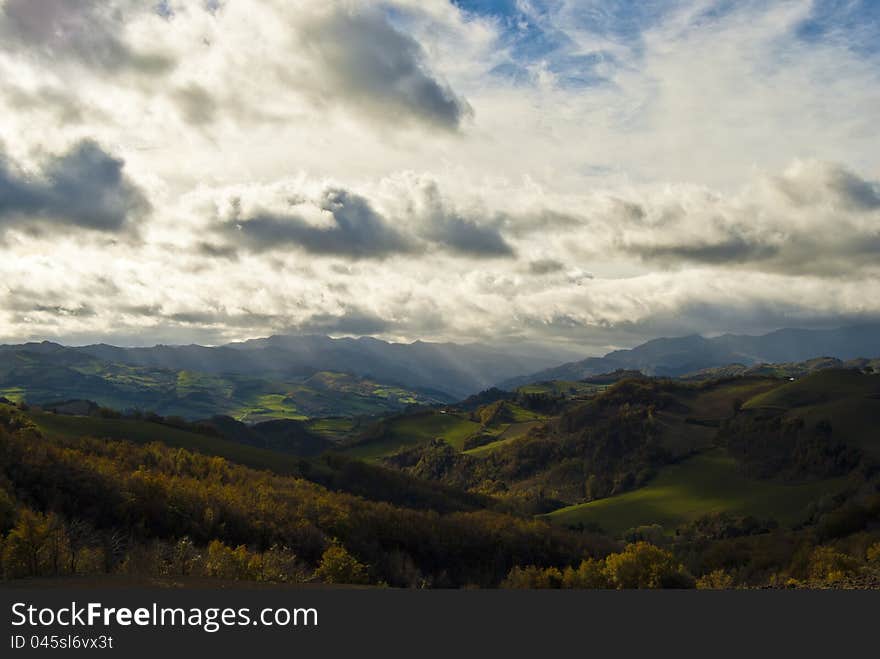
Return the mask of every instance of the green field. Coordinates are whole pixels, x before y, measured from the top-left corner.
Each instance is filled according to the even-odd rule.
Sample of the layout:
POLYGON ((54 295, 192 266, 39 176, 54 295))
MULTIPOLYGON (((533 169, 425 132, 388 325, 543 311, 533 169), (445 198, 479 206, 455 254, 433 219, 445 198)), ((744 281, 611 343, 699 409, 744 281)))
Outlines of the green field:
POLYGON ((387 430, 381 438, 353 446, 346 451, 349 456, 369 460, 374 460, 396 452, 402 449, 424 443, 439 437, 460 450, 465 440, 482 429, 480 424, 469 420, 462 415, 453 413, 430 412, 414 415, 397 417, 388 421, 387 430))
POLYGON ((484 457, 500 447, 504 446, 524 436, 533 428, 540 426, 543 421, 537 420, 509 424, 503 431, 498 434, 498 439, 488 444, 464 451, 464 453, 475 457, 484 457))
POLYGON ((522 386, 517 389, 517 393, 528 394, 540 394, 563 395, 569 397, 574 397, 591 395, 602 391, 609 386, 602 384, 601 385, 577 381, 553 380, 528 384, 522 386))
POLYGON ((765 480, 750 479, 741 474, 734 460, 720 450, 714 450, 674 465, 666 467, 645 487, 619 495, 557 510, 545 516, 553 524, 568 525, 596 523, 608 532, 619 534, 630 528, 643 525, 660 524, 669 532, 679 525, 710 513, 721 512, 775 519, 782 524, 791 525, 803 521, 809 503, 844 488, 844 478, 803 484, 786 484, 765 480))
POLYGON ((331 417, 310 420, 307 424, 308 429, 318 435, 332 441, 339 442, 350 436, 356 426, 355 420, 345 417, 331 417))
POLYGON ((511 403, 507 403, 506 406, 511 416, 511 420, 512 424, 518 424, 545 420, 547 416, 524 408, 518 405, 511 403))

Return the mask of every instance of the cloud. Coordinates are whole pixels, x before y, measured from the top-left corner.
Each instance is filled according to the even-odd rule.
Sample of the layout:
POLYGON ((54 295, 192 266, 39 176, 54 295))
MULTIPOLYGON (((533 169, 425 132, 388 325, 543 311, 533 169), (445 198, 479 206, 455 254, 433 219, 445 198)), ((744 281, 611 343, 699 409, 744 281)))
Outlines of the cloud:
POLYGON ((843 211, 872 211, 880 209, 880 183, 867 180, 839 164, 814 161, 796 162, 782 176, 776 177, 773 181, 778 189, 796 206, 809 209, 818 205, 830 205, 843 211))
POLYGON ((764 245, 751 241, 741 236, 731 236, 717 242, 695 242, 684 244, 646 245, 633 245, 630 249, 644 259, 653 260, 669 263, 682 262, 718 264, 752 263, 769 259, 779 253, 779 247, 775 245, 764 245))
POLYGON ((393 327, 393 323, 371 312, 361 309, 356 306, 343 308, 339 313, 320 313, 311 316, 297 325, 294 329, 299 332, 338 335, 373 335, 386 333, 393 327))
POLYGON ((380 11, 367 8, 351 9, 344 6, 332 6, 329 11, 322 12, 300 27, 300 40, 314 60, 314 73, 305 79, 326 104, 332 105, 337 103, 356 108, 386 123, 414 120, 448 130, 456 130, 472 112, 471 106, 430 70, 424 50, 413 37, 396 29, 380 11))
POLYGON ((514 337, 609 347, 669 333, 751 331, 880 315, 880 152, 876 147, 876 118, 880 109, 880 37, 877 20, 860 20, 859 2, 769 2, 547 0, 452 3, 446 0, 197 2, 0 1, 0 201, 0 337, 220 342, 286 331, 373 333, 392 339, 474 340, 514 337), (21 304, 2 297, 3 289, 29 291, 21 304), (119 240, 135 227, 139 240, 119 240))
POLYGON ((414 246, 407 238, 397 231, 361 196, 342 189, 329 189, 323 192, 318 208, 330 219, 330 226, 318 226, 295 214, 279 214, 267 212, 257 212, 244 218, 238 217, 241 213, 240 207, 236 204, 232 217, 223 224, 222 231, 233 242, 255 251, 266 251, 293 245, 300 247, 310 253, 355 258, 383 258, 394 254, 414 251, 414 246))
POLYGON ((83 140, 72 147, 67 153, 47 158, 36 176, 31 175, 0 152, 0 227, 16 226, 25 228, 46 223, 72 226, 106 232, 118 232, 128 229, 150 211, 150 204, 143 192, 124 175, 124 160, 113 157, 93 141, 83 140))
POLYGON ((501 233, 502 219, 495 219, 482 223, 451 208, 443 201, 438 186, 433 182, 429 182, 420 189, 421 199, 417 202, 422 207, 416 211, 420 216, 421 235, 429 240, 445 246, 454 252, 470 256, 487 258, 498 257, 511 257, 515 254, 514 250, 501 233))
POLYGON ((16 111, 35 113, 42 110, 49 110, 53 112, 55 120, 63 125, 70 124, 80 124, 84 122, 87 116, 86 110, 73 94, 61 88, 49 86, 42 86, 33 90, 28 90, 13 86, 7 85, 3 91, 10 106, 16 111))
POLYGON ((531 274, 539 276, 543 275, 556 273, 562 271, 565 267, 563 263, 554 259, 539 259, 528 263, 528 270, 531 274))
POLYGON ((217 102, 202 86, 192 83, 177 90, 174 97, 177 105, 188 123, 195 125, 210 124, 216 117, 218 110, 217 102))
POLYGON ((135 51, 126 42, 123 34, 126 16, 144 10, 140 3, 126 2, 113 4, 94 0, 79 0, 72 2, 65 0, 6 0, 0 15, 0 34, 6 48, 23 49, 58 66, 73 61, 90 68, 113 74, 128 70, 149 75, 164 73, 173 68, 173 61, 161 54, 135 51))
POLYGON ((646 210, 637 218, 612 223, 614 249, 666 267, 684 268, 689 264, 713 265, 768 272, 840 277, 877 269, 880 257, 880 185, 838 164, 810 160, 793 162, 781 175, 760 176, 738 194, 717 195, 698 188, 680 188, 674 202, 666 191, 663 197, 645 200, 646 210))

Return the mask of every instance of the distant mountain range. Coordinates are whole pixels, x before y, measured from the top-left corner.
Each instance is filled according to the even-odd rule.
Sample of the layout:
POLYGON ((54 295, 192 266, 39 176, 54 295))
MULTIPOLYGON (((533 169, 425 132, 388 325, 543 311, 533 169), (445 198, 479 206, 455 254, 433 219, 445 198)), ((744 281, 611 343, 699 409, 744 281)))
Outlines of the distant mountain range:
POLYGON ((102 344, 72 348, 49 342, 0 346, 0 395, 41 404, 69 399, 88 399, 116 409, 134 408, 195 419, 224 413, 252 423, 275 418, 304 418, 382 414, 411 405, 454 402, 495 386, 509 390, 528 383, 552 380, 578 380, 616 371, 639 371, 646 375, 705 378, 714 375, 742 373, 760 364, 793 364, 820 357, 847 360, 880 356, 880 325, 863 325, 829 330, 782 329, 762 336, 725 335, 706 339, 698 335, 653 340, 632 349, 559 365, 560 353, 536 351, 534 346, 461 345, 450 343, 391 343, 373 338, 333 338, 315 335, 270 337, 213 347, 195 345, 128 348, 102 344))
POLYGON ((578 380, 621 369, 641 371, 644 375, 676 377, 735 364, 749 366, 765 363, 783 363, 802 362, 818 357, 828 357, 844 360, 880 356, 880 325, 860 325, 826 330, 783 329, 759 336, 727 334, 711 338, 694 335, 676 338, 659 338, 630 349, 613 351, 602 357, 593 357, 501 381, 496 386, 509 390, 529 383, 552 380, 578 380))
POLYGON ((277 336, 214 347, 194 345, 129 348, 100 344, 72 348, 49 342, 0 346, 0 361, 14 353, 38 356, 45 366, 58 365, 68 366, 99 360, 103 363, 172 371, 186 371, 210 375, 232 374, 285 381, 307 378, 322 372, 341 373, 421 392, 433 398, 447 400, 460 399, 490 386, 495 382, 556 364, 561 360, 550 355, 521 354, 477 344, 428 343, 419 341, 409 344, 391 343, 368 337, 336 339, 324 336, 305 335, 301 336, 277 336))

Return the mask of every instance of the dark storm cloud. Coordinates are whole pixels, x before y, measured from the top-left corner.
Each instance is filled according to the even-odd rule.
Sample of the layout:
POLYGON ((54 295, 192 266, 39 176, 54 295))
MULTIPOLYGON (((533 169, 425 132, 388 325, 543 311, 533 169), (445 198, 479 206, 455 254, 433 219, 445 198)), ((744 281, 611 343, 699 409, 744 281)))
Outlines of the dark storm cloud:
POLYGON ((337 101, 352 105, 384 121, 395 122, 412 118, 428 124, 452 130, 457 129, 472 110, 466 101, 458 97, 448 85, 438 79, 428 68, 423 48, 414 38, 395 29, 378 9, 354 11, 337 8, 306 26, 303 32, 305 45, 313 53, 320 64, 314 84, 327 103, 337 101))
POLYGON ((150 205, 143 192, 124 175, 124 161, 112 156, 91 140, 84 140, 75 145, 68 153, 46 159, 38 176, 30 176, 0 151, 0 227, 13 225, 22 226, 45 223, 76 226, 99 231, 118 232, 128 228, 132 222, 145 216, 150 211, 150 205))
POLYGON ((363 197, 342 189, 331 189, 324 192, 319 208, 330 214, 333 224, 329 227, 316 226, 294 214, 257 213, 245 219, 233 218, 224 224, 222 231, 232 240, 253 251, 266 251, 283 246, 296 245, 311 253, 342 256, 352 258, 382 258, 398 253, 414 252, 414 244, 390 225, 363 197))
POLYGON ((148 9, 147 3, 127 2, 118 7, 96 0, 7 0, 0 15, 0 47, 18 52, 24 49, 55 64, 73 61, 90 68, 109 73, 118 73, 126 70, 149 75, 162 73, 172 68, 175 62, 160 54, 135 52, 121 38, 126 14, 148 9))

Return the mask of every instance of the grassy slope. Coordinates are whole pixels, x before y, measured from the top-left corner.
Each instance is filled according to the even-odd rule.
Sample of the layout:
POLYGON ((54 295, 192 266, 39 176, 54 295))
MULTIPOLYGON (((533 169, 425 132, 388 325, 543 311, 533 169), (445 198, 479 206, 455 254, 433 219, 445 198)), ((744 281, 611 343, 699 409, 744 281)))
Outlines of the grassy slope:
POLYGON ((846 398, 880 396, 880 375, 865 375, 856 371, 835 369, 817 372, 792 382, 787 382, 781 386, 761 395, 753 397, 744 404, 743 409, 773 408, 778 409, 789 409, 822 404, 846 398))
POLYGON ((747 401, 758 395, 764 395, 782 386, 784 381, 772 378, 754 377, 748 377, 725 382, 705 390, 698 390, 692 398, 693 415, 702 419, 721 419, 729 417, 733 411, 733 405, 735 401, 747 401))
POLYGON ((475 457, 482 457, 489 454, 498 448, 524 436, 533 428, 541 425, 542 421, 538 420, 533 420, 509 424, 503 431, 499 433, 496 441, 462 452, 475 457))
POLYGON ((508 421, 485 426, 473 421, 464 413, 435 411, 427 413, 422 412, 410 415, 402 415, 389 421, 387 431, 382 437, 353 446, 346 451, 348 456, 369 460, 373 460, 390 455, 402 449, 425 443, 438 438, 443 440, 458 450, 463 450, 465 441, 470 437, 480 432, 497 436, 498 441, 480 448, 483 455, 506 442, 520 437, 547 417, 511 403, 505 403, 509 417, 508 421))
POLYGON ((308 429, 316 434, 334 442, 338 442, 346 439, 356 426, 356 422, 352 418, 338 417, 311 419, 307 424, 308 429))
POLYGON ((674 395, 681 408, 658 412, 657 419, 664 429, 663 438, 664 446, 674 454, 681 456, 710 448, 713 444, 716 429, 710 425, 699 425, 717 423, 731 415, 735 400, 744 401, 755 395, 780 386, 780 380, 764 378, 744 378, 721 383, 706 389, 683 390, 674 395))
POLYGON ((519 387, 517 391, 524 394, 560 394, 568 396, 583 396, 597 393, 607 388, 607 385, 600 385, 576 381, 553 380, 549 381, 532 383, 519 387))
POLYGON ((427 442, 439 437, 460 449, 465 439, 480 430, 480 425, 460 414, 432 412, 415 415, 398 417, 389 421, 387 433, 379 439, 351 447, 345 453, 351 457, 370 460, 383 457, 404 448, 427 442))
MULTIPOLYGON (((869 414, 878 412, 880 401, 852 395, 865 392, 864 376, 855 374, 824 372, 794 383, 770 378, 752 377, 723 382, 708 388, 682 392, 675 397, 685 407, 680 410, 658 413, 658 419, 664 426, 667 447, 681 454, 699 450, 697 455, 678 464, 666 467, 645 487, 617 496, 560 509, 546 516, 555 523, 571 524, 594 522, 611 532, 618 533, 634 526, 658 523, 669 529, 708 513, 723 511, 773 518, 785 524, 797 523, 810 502, 843 486, 842 478, 805 484, 791 484, 746 478, 738 469, 735 461, 722 450, 711 448, 715 431, 710 425, 694 425, 693 420, 708 424, 726 418, 732 413, 734 401, 743 401, 746 409, 766 408, 783 409, 797 403, 809 401, 831 401, 795 409, 793 413, 837 419, 838 431, 845 432, 849 427, 856 435, 872 428, 872 424, 866 423, 869 414), (843 409, 858 408, 858 414, 842 415, 843 409)), ((875 431, 868 430, 875 437, 874 446, 878 444, 875 431)))
POLYGON ((620 533, 631 527, 652 524, 659 524, 670 530, 681 524, 709 513, 724 511, 738 514, 775 519, 784 524, 794 524, 802 520, 808 504, 822 495, 839 491, 844 485, 843 478, 803 484, 784 484, 772 481, 749 479, 741 474, 734 460, 719 449, 696 456, 681 463, 664 468, 647 486, 624 494, 557 510, 546 516, 552 523, 565 525, 596 523, 609 532, 620 533))
POLYGON ((802 418, 809 425, 814 425, 822 420, 830 420, 835 437, 876 457, 880 457, 880 432, 877 427, 880 416, 880 375, 866 375, 850 370, 828 370, 815 373, 750 399, 743 405, 744 409, 758 412, 762 410, 783 412, 787 418, 802 418))

